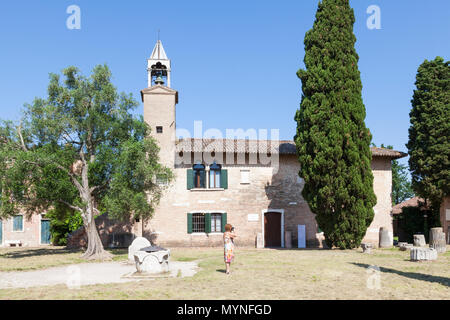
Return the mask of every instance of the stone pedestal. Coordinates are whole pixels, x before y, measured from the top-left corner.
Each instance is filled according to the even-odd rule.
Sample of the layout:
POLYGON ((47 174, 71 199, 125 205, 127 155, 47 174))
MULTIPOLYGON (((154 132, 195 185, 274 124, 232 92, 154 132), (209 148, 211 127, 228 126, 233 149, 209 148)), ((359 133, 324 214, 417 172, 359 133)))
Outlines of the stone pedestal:
POLYGON ((429 243, 429 247, 432 248, 436 249, 438 253, 445 253, 446 251, 446 246, 445 233, 443 232, 443 228, 433 228, 431 229, 430 230, 429 243))
POLYGON ((371 252, 371 248, 372 250, 373 246, 371 243, 362 243, 361 246, 362 250, 363 248, 363 253, 365 253, 370 254, 371 252))
POLYGON ((290 231, 286 231, 285 234, 285 248, 292 248, 292 233, 290 231))
POLYGON ((135 252, 134 257, 136 265, 137 272, 142 273, 160 273, 169 272, 169 264, 170 250, 164 250, 166 251, 149 252, 143 251, 139 251, 135 252))
POLYGON ((256 248, 264 248, 264 241, 262 233, 257 233, 256 242, 256 248))
POLYGON ((414 235, 414 243, 413 241, 414 247, 422 247, 426 246, 425 236, 420 234, 418 235, 414 235))
POLYGON ((379 233, 379 247, 382 248, 389 248, 393 246, 393 243, 389 233, 389 231, 387 228, 383 227, 381 227, 379 233))
POLYGON ((436 260, 437 258, 437 252, 436 250, 432 248, 427 248, 415 247, 411 249, 410 254, 411 261, 427 261, 436 260))
POLYGON ((407 242, 401 242, 403 243, 399 243, 399 247, 400 251, 404 251, 411 250, 412 247, 413 249, 413 245, 411 244, 405 243, 407 242))

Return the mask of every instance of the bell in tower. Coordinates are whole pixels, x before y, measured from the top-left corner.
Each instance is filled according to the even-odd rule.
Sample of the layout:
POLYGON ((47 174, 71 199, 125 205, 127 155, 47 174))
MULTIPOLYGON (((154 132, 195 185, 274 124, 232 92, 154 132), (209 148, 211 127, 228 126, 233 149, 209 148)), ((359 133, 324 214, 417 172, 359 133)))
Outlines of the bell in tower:
POLYGON ((155 85, 162 85, 167 84, 166 86, 170 88, 171 86, 170 76, 171 70, 171 63, 166 54, 161 41, 159 39, 156 44, 148 61, 148 87, 151 87, 155 85))

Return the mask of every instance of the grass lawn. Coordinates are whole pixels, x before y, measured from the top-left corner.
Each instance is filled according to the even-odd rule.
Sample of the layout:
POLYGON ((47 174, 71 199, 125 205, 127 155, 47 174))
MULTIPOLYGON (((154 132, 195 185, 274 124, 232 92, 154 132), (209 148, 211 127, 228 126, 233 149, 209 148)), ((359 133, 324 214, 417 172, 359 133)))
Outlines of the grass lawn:
MULTIPOLYGON (((450 299, 450 246, 448 252, 440 255, 437 261, 429 262, 409 262, 409 252, 402 252, 397 249, 386 249, 374 250, 370 255, 362 254, 360 250, 289 250, 236 248, 236 261, 232 264, 232 275, 228 276, 224 273, 223 254, 221 248, 173 248, 171 260, 180 261, 198 261, 201 270, 192 278, 162 278, 131 283, 84 286, 78 290, 71 290, 63 285, 59 286, 0 290, 0 299, 217 299, 221 300, 228 299, 368 299, 450 299), (380 289, 368 289, 367 280, 370 275, 367 268, 372 265, 380 269, 380 289)), ((21 270, 29 270, 53 266, 83 262, 79 259, 80 253, 57 248, 46 249, 0 249, 0 271, 21 270)), ((126 259, 126 250, 113 251, 116 260, 126 259)))

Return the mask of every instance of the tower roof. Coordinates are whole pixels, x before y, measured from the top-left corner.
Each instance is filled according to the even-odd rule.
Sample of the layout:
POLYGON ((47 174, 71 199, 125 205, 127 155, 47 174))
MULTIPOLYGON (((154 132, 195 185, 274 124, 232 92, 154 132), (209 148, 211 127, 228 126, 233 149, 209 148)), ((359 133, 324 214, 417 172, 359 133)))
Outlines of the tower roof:
POLYGON ((159 40, 158 40, 154 48, 150 57, 150 60, 168 60, 168 58, 166 54, 161 41, 159 40))

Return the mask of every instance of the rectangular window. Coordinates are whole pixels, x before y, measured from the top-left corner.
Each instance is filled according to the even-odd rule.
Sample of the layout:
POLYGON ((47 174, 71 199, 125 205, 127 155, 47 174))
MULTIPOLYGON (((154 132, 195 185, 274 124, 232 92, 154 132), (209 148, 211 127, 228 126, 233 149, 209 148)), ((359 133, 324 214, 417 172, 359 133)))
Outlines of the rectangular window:
POLYGON ((211 170, 209 173, 210 180, 209 187, 212 188, 220 188, 221 186, 220 180, 221 172, 222 171, 216 170, 211 170))
POLYGON ((205 231, 205 215, 201 213, 196 213, 192 215, 192 232, 195 233, 204 233, 205 231))
POLYGON ((23 231, 23 217, 22 215, 18 215, 13 217, 13 230, 14 232, 18 232, 23 231))
POLYGON ((206 188, 206 181, 205 177, 206 175, 206 171, 204 170, 194 170, 194 184, 195 188, 206 188))
POLYGON ((156 128, 156 132, 160 134, 163 133, 163 127, 161 126, 157 126, 156 128))
POLYGON ((168 184, 168 179, 166 175, 160 174, 162 175, 156 175, 156 183, 160 186, 167 186, 168 184))
POLYGON ((241 184, 249 184, 250 182, 250 170, 241 170, 241 184))
POLYGON ((215 213, 211 214, 211 232, 222 232, 222 214, 218 213, 215 213))

